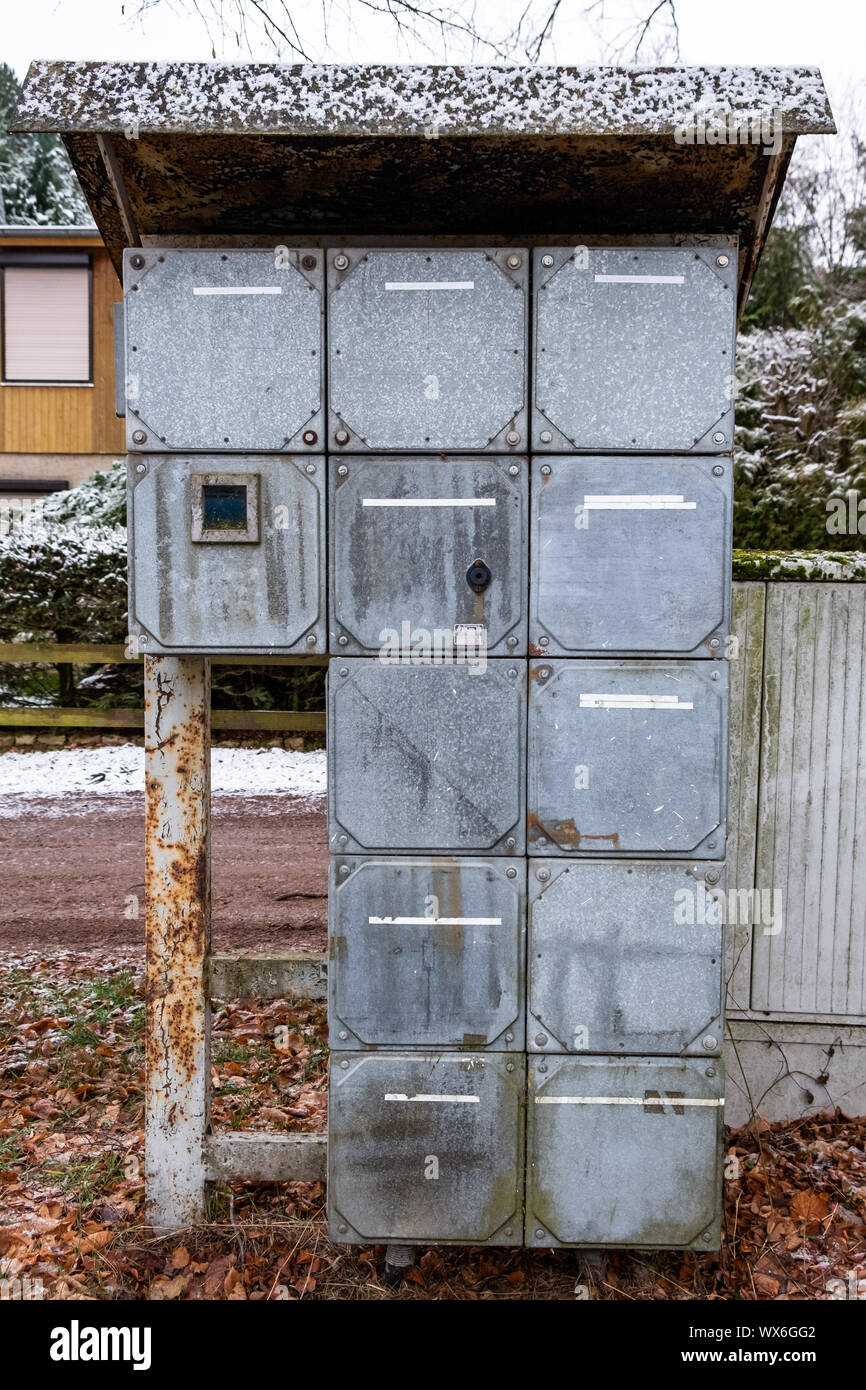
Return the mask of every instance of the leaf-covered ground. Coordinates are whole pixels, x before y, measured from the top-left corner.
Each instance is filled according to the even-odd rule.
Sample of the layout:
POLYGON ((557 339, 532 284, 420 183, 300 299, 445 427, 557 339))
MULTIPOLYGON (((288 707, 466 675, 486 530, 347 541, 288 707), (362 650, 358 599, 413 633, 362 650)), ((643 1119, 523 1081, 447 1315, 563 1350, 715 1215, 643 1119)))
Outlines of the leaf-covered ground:
MULTIPOLYGON (((621 1252, 591 1263, 575 1252, 437 1248, 424 1251, 397 1290, 384 1281, 384 1247, 339 1248, 328 1241, 322 1184, 238 1185, 211 1192, 209 1224, 167 1240, 153 1238, 143 1225, 143 985, 134 965, 105 960, 98 972, 72 956, 3 962, 0 975, 0 1276, 52 1299, 568 1299, 679 1300, 688 1299, 815 1300, 866 1289, 866 1121, 827 1115, 787 1125, 755 1124, 728 1137, 724 1243, 720 1254, 621 1252)), ((263 1007, 215 1006, 213 1022, 213 1115, 216 1128, 320 1131, 325 1128, 327 1047, 324 1010, 317 1004, 282 1001, 263 1007)))

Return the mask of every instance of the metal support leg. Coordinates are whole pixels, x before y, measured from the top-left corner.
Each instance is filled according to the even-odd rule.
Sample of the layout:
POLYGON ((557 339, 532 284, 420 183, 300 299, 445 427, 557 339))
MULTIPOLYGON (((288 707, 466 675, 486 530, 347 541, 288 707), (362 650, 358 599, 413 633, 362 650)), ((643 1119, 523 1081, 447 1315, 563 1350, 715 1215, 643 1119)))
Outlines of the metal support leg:
POLYGON ((412 1246, 396 1244, 389 1244, 386 1249, 384 1280, 386 1286, 397 1287, 403 1280, 407 1272, 415 1263, 415 1248, 412 1246))
POLYGON ((146 833, 146 1146, 145 1169, 147 1219, 152 1226, 166 1231, 202 1220, 204 1213, 205 1173, 202 1149, 208 1122, 209 1094, 209 1025, 205 967, 210 945, 210 674, 208 661, 196 658, 146 657, 145 664, 146 833))

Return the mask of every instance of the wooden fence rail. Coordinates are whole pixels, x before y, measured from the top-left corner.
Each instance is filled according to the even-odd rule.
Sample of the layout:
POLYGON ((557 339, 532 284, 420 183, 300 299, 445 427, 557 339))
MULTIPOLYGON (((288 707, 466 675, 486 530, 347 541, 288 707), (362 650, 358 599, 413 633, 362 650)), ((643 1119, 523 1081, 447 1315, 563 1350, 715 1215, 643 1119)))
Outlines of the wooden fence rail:
MULTIPOLYGON (((74 728, 135 730, 144 728, 144 708, 59 707, 55 706, 0 706, 0 727, 74 728)), ((0 664, 140 664, 142 654, 131 654, 124 644, 72 643, 0 643, 0 664)), ((258 733, 319 733, 325 731, 325 715, 322 711, 246 710, 212 710, 211 719, 213 729, 258 733)), ((278 656, 239 656, 220 654, 209 657, 213 664, 238 666, 263 665, 282 667, 326 666, 326 655, 278 656)))

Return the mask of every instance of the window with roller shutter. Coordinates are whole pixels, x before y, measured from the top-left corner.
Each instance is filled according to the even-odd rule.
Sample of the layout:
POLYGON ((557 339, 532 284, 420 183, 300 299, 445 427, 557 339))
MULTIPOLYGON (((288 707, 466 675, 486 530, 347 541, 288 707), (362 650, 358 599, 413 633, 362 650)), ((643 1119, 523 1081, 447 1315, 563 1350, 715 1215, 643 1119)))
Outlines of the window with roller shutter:
POLYGON ((33 253, 14 258, 7 252, 2 269, 2 380, 8 384, 90 384, 92 380, 92 327, 91 266, 88 256, 43 256, 33 253))

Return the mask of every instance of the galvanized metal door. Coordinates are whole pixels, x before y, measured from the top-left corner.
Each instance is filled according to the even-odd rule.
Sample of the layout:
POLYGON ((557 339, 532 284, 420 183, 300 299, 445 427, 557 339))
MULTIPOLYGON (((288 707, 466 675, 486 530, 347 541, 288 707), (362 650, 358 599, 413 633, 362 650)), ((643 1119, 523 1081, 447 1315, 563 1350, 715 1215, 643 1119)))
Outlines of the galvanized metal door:
POLYGON ((184 450, 211 452, 271 451, 322 452, 325 448, 323 396, 324 358, 323 251, 290 249, 280 246, 268 251, 139 249, 124 251, 126 367, 126 448, 145 451, 184 450))
POLYGON ((686 247, 545 247, 534 252, 534 389, 532 431, 532 450, 552 453, 572 449, 589 452, 729 452, 732 445, 737 258, 733 250, 686 247))
POLYGON ((525 846, 524 811, 526 694, 520 667, 503 660, 488 661, 482 670, 466 665, 389 664, 374 658, 332 659, 329 674, 329 824, 332 852, 418 852, 522 854, 525 846))
POLYGON ((724 655, 730 619, 730 562, 733 470, 730 460, 687 458, 556 457, 532 461, 532 499, 531 650, 536 654, 574 656, 605 655, 719 658, 724 655))
POLYGON ((529 877, 528 990, 527 1047, 532 1052, 620 1054, 713 1055, 721 1051, 724 900, 723 865, 660 861, 582 861, 574 865, 552 859, 532 861, 529 877))
POLYGON ((524 1047, 525 907, 525 861, 439 858, 368 858, 333 856, 329 895, 329 1016, 331 1049, 392 1048, 522 1051, 524 1047))
POLYGON ((147 652, 189 653, 230 652, 239 653, 322 652, 326 650, 325 576, 325 498, 323 462, 250 454, 240 456, 212 455, 131 456, 128 461, 128 516, 130 559, 130 631, 147 652))
POLYGON ((533 1062, 529 1069, 526 1210, 526 1245, 536 1247, 570 1245, 708 1249, 719 1248, 721 1212, 721 1149, 724 1084, 722 1062, 692 1059, 548 1057, 533 1062))
POLYGON ((725 851, 727 728, 727 664, 696 661, 534 661, 530 662, 528 803, 530 855, 554 853, 646 857, 693 855, 702 858, 719 858, 725 851))
POLYGON ((421 249, 364 250, 350 248, 328 253, 329 448, 356 450, 525 452, 527 445, 528 252, 524 249, 455 250, 421 249))
POLYGON ((338 1241, 520 1245, 522 1233, 525 1070, 520 1058, 494 1054, 366 1054, 335 1055, 332 1059, 329 1110, 328 1182, 331 1237, 338 1241))
POLYGON ((528 468, 527 459, 437 458, 357 458, 331 462, 329 485, 331 648, 351 654, 418 650, 426 642, 432 649, 525 655, 528 572, 527 520, 528 468))

